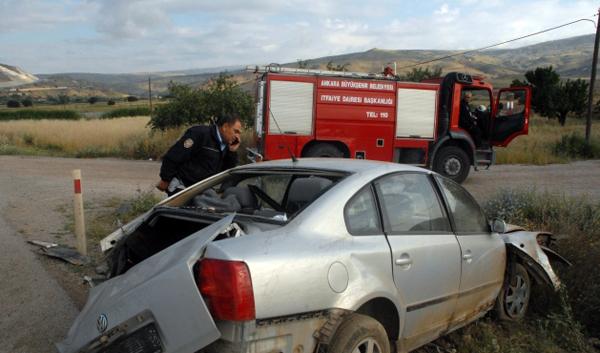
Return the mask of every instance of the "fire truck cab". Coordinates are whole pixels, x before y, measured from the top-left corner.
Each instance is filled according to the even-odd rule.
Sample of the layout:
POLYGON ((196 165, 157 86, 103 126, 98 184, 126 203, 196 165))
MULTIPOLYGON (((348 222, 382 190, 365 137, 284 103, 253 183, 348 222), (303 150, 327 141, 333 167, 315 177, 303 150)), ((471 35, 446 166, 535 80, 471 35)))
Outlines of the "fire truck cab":
POLYGON ((530 109, 530 91, 528 87, 516 87, 499 90, 494 100, 492 86, 480 77, 454 72, 443 77, 418 83, 398 81, 395 77, 376 74, 286 68, 278 66, 247 67, 258 74, 257 89, 256 133, 258 150, 266 160, 288 158, 292 155, 306 157, 340 157, 389 161, 427 167, 458 182, 465 181, 471 166, 489 168, 495 161, 494 147, 505 147, 517 136, 527 134, 530 109), (470 106, 472 117, 483 134, 482 142, 477 147, 471 133, 460 124, 461 101, 468 91, 473 98, 470 106))

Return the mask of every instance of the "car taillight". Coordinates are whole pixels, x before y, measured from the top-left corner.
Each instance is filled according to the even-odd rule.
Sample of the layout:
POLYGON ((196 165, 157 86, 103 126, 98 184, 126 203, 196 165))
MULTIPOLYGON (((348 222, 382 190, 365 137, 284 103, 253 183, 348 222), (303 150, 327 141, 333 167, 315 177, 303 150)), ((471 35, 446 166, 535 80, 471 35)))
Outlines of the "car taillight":
POLYGON ((255 320, 255 307, 251 277, 247 265, 243 262, 212 259, 203 259, 196 265, 196 279, 197 285, 214 319, 221 320, 240 321, 255 320))

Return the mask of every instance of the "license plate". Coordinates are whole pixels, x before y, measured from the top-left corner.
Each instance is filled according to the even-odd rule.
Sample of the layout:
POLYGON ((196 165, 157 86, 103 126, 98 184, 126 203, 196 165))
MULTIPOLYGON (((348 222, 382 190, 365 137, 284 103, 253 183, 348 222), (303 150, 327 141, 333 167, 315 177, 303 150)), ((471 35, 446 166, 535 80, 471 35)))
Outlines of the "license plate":
POLYGON ((99 352, 100 353, 163 353, 163 346, 157 329, 154 324, 149 324, 129 335, 129 336, 120 338, 112 344, 99 352))

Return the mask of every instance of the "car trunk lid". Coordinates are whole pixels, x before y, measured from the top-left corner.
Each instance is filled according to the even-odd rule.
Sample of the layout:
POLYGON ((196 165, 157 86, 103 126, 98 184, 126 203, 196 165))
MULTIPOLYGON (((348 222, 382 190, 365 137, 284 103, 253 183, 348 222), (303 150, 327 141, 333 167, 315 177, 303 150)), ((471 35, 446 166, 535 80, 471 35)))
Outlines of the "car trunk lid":
POLYGON ((60 353, 83 352, 102 352, 103 348, 119 344, 136 331, 148 341, 156 341, 158 335, 162 351, 169 352, 195 352, 218 339, 220 334, 194 280, 193 266, 202 255, 207 244, 229 227, 233 219, 231 215, 195 233, 129 269, 126 273, 105 282, 91 290, 87 303, 69 331, 66 339, 56 345, 60 353))

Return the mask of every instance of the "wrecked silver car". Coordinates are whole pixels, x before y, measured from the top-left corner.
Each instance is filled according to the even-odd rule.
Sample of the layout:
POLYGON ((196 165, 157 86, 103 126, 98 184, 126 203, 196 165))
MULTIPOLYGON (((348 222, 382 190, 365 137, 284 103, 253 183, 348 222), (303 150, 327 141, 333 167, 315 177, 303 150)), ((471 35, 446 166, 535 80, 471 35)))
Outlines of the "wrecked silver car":
POLYGON ((478 204, 461 186, 428 170, 391 163, 343 159, 303 159, 296 161, 272 161, 235 168, 205 180, 156 205, 152 210, 105 238, 101 244, 109 260, 110 278, 90 291, 89 299, 64 341, 56 345, 61 353, 162 352, 174 353, 211 352, 274 352, 389 353, 394 345, 398 352, 407 352, 479 318, 493 307, 503 319, 520 319, 526 313, 533 281, 557 288, 559 283, 546 255, 561 258, 543 245, 549 234, 527 232, 498 220, 489 223, 478 204))

